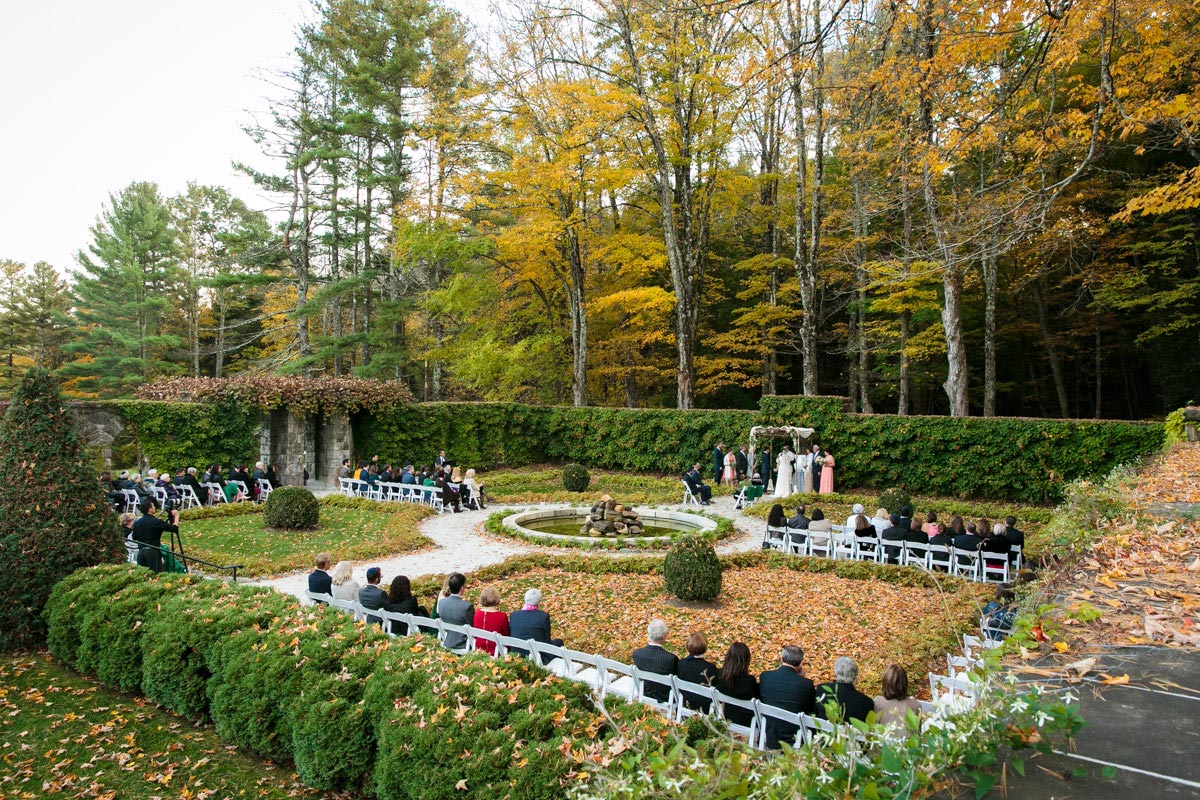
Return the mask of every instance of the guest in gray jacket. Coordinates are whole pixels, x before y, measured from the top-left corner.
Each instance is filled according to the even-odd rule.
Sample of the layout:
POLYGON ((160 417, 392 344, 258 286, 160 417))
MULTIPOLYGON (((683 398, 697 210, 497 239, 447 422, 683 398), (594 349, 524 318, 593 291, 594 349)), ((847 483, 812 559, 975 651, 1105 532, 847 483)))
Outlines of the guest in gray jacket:
MULTIPOLYGON (((450 592, 449 596, 439 599, 437 606, 438 617, 448 623, 456 625, 472 625, 474 617, 474 609, 472 604, 464 600, 462 596, 462 591, 465 584, 465 576, 455 571, 447 577, 447 587, 450 592)), ((466 647, 467 639, 466 635, 448 631, 443 645, 449 649, 460 649, 466 647)))

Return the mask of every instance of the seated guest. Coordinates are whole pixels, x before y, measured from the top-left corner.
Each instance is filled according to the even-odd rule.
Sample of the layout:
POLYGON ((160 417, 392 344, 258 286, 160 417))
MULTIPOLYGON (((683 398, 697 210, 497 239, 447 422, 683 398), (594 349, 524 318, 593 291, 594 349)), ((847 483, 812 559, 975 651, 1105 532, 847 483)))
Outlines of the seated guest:
POLYGON ((936 511, 929 511, 926 521, 922 527, 922 532, 925 533, 927 539, 937 534, 938 517, 936 511))
POLYGON ((331 593, 334 598, 353 602, 357 601, 361 586, 353 578, 353 570, 351 562, 343 560, 337 563, 331 573, 331 593))
POLYGON ((476 472, 474 468, 468 468, 463 478, 463 485, 467 487, 470 493, 469 496, 476 498, 480 509, 486 508, 486 497, 483 484, 478 482, 476 478, 476 472))
POLYGON ((255 463, 255 467, 251 477, 256 481, 266 479, 266 470, 264 462, 259 461, 255 463))
MULTIPOLYGON (((512 612, 509 617, 510 635, 516 638, 550 644, 561 647, 564 643, 561 638, 551 638, 551 623, 548 613, 538 608, 544 596, 538 588, 529 588, 524 595, 524 604, 521 610, 512 612)), ((509 652, 518 655, 528 655, 528 650, 509 648, 509 652)))
MULTIPOLYGON (((473 627, 507 636, 510 634, 509 619, 508 615, 499 609, 500 597, 498 590, 493 586, 487 586, 480 593, 480 608, 475 611, 472 623, 473 627)), ((496 647, 494 642, 480 638, 475 638, 475 649, 494 655, 496 647)))
MULTIPOLYGON (((781 666, 773 670, 763 672, 759 679, 759 691, 762 702, 790 712, 812 713, 814 709, 814 683, 803 675, 802 665, 804 654, 800 646, 788 645, 781 650, 781 666)), ((767 716, 765 723, 765 744, 768 749, 780 749, 782 742, 793 743, 799 727, 767 716)))
POLYGON ((712 491, 710 487, 703 483, 700 473, 700 463, 695 463, 691 469, 683 475, 683 479, 687 484, 695 498, 703 505, 707 505, 711 502, 712 491))
MULTIPOLYGON (((1024 548, 1025 542, 1025 534, 1015 527, 1017 521, 1015 517, 1010 515, 1005 518, 1005 537, 1008 541, 1010 546, 1015 545, 1024 548)), ((1010 551, 1010 558, 1015 561, 1016 554, 1010 551)))
POLYGON ((816 543, 821 544, 828 543, 830 539, 832 528, 832 522, 824 517, 822 510, 818 508, 814 508, 812 512, 812 518, 809 523, 808 528, 808 537, 816 543))
MULTIPOLYGON (((363 586, 359 593, 358 601, 366 610, 385 610, 390 611, 388 596, 380 586, 382 574, 379 567, 370 567, 366 573, 367 585, 363 586)), ((382 618, 375 615, 367 615, 365 621, 369 624, 382 625, 382 618)))
POLYGON ((767 522, 768 527, 777 528, 782 528, 786 526, 788 522, 782 505, 777 503, 771 507, 768 515, 767 522))
POLYGON ((909 696, 908 680, 905 670, 898 664, 891 664, 884 671, 882 677, 882 695, 875 697, 873 701, 878 723, 887 726, 895 731, 901 731, 905 729, 907 715, 910 711, 919 716, 920 706, 917 700, 909 696))
MULTIPOLYGON (((759 688, 757 679, 749 673, 751 654, 748 646, 741 642, 735 642, 730 646, 715 685, 721 693, 740 700, 752 700, 759 697, 759 688)), ((749 727, 753 720, 753 710, 727 705, 724 708, 724 716, 730 723, 749 727)))
POLYGON ((342 479, 349 479, 353 477, 353 471, 350 465, 351 463, 349 458, 343 458, 336 472, 336 477, 339 482, 342 479))
POLYGON ((981 518, 976 524, 976 534, 981 540, 987 536, 993 529, 993 525, 988 518, 981 518))
MULTIPOLYGON (((428 617, 428 612, 418 604, 417 599, 412 593, 410 580, 405 575, 397 575, 391 583, 388 594, 389 610, 394 612, 424 617, 428 617)), ((407 635, 409 632, 407 623, 393 622, 392 632, 398 635, 407 635)))
MULTIPOLYGON (((707 650, 706 636, 699 632, 694 632, 688 635, 685 645, 688 655, 678 662, 675 674, 683 681, 706 686, 713 686, 717 678, 717 666, 703 657, 707 650)), ((681 695, 686 708, 706 713, 710 710, 711 702, 702 696, 684 691, 681 695)))
POLYGON ((460 505, 466 498, 463 493, 462 478, 462 473, 460 467, 454 465, 449 471, 446 481, 451 490, 457 497, 460 505))
POLYGON ((443 468, 439 467, 437 470, 437 476, 433 485, 440 490, 443 506, 446 508, 452 508, 455 513, 462 513, 461 501, 460 496, 457 490, 453 488, 449 480, 447 471, 443 468))
POLYGON ((841 721, 858 720, 865 721, 868 714, 874 710, 874 703, 872 699, 859 691, 853 686, 858 674, 857 663, 852 659, 843 655, 836 660, 834 670, 835 682, 820 685, 817 689, 816 715, 821 718, 826 718, 828 711, 825 704, 835 701, 838 707, 837 719, 841 721))
POLYGON ((876 510, 874 515, 870 520, 879 535, 882 535, 883 531, 890 527, 892 523, 887 509, 881 507, 876 510))
POLYGON ((1004 562, 1008 560, 1011 549, 1010 543, 1005 534, 1006 528, 1003 523, 995 523, 990 535, 986 535, 980 545, 980 551, 984 554, 983 558, 985 563, 994 567, 1001 567, 1004 562))
MULTIPOLYGON (((316 569, 308 576, 308 591, 317 594, 332 594, 332 578, 328 571, 331 560, 330 554, 323 552, 316 555, 315 562, 316 569)), ((316 602, 324 604, 324 600, 316 602)))
POLYGON ((853 532, 859 548, 860 552, 874 554, 877 547, 878 534, 875 525, 864 515, 857 516, 858 524, 853 532))
MULTIPOLYGON (((883 531, 880 538, 885 542, 905 542, 910 531, 910 526, 907 520, 898 513, 891 515, 892 525, 883 531)), ((898 564, 902 550, 900 546, 888 545, 884 547, 884 553, 889 564, 898 564)))
POLYGON ((269 484, 272 490, 279 487, 280 483, 274 464, 269 464, 266 470, 265 479, 269 484))
POLYGON ((411 464, 403 466, 401 473, 399 482, 404 485, 414 485, 418 482, 413 472, 413 466, 411 464))
POLYGON ((939 522, 938 527, 938 533, 928 541, 930 545, 943 546, 949 548, 953 547, 953 538, 950 534, 948 528, 939 522))
MULTIPOLYGON (((647 630, 647 645, 632 652, 633 664, 641 671, 665 675, 675 675, 679 659, 664 648, 664 644, 667 633, 667 625, 662 619, 653 619, 649 624, 647 630)), ((646 681, 643 686, 643 695, 650 699, 666 703, 670 697, 670 687, 662 684, 646 681)))
POLYGON ((420 478, 421 485, 428 487, 432 487, 435 486, 435 476, 438 468, 433 467, 424 468, 423 466, 420 478))
POLYGON ((907 550, 914 553, 918 558, 922 558, 926 551, 927 546, 929 542, 929 536, 925 531, 925 527, 919 523, 918 519, 914 518, 905 539, 907 550))
MULTIPOLYGON (((475 611, 473 605, 462 597, 462 591, 465 584, 465 576, 457 572, 452 572, 446 579, 443 590, 445 596, 440 597, 436 605, 437 616, 448 623, 456 625, 471 625, 474 620, 475 611)), ((453 631, 446 633, 443 646, 452 650, 461 649, 467 645, 466 635, 453 631)))
POLYGON ((252 482, 250 475, 245 464, 239 464, 229 478, 232 480, 238 481, 243 484, 248 488, 251 486, 252 482))
POLYGON ((1016 615, 1016 597, 1011 585, 1007 584, 1001 584, 996 587, 996 594, 995 599, 986 604, 981 613, 986 622, 985 633, 989 639, 998 639, 1003 638, 1006 632, 1011 631, 1016 615))
POLYGON ((965 522, 961 515, 952 515, 949 523, 946 527, 946 532, 952 539, 957 537, 966 533, 966 529, 965 522))
MULTIPOLYGON (((961 549, 973 551, 978 551, 983 541, 981 537, 977 535, 976 528, 976 523, 967 523, 967 532, 953 540, 953 546, 957 549, 961 549)), ((965 557, 960 557, 959 563, 964 564, 969 562, 965 560, 965 557)))
POLYGON ((228 503, 242 502, 248 499, 246 495, 241 489, 239 485, 231 479, 224 484, 222 491, 228 503))
POLYGON ((806 506, 800 503, 796 508, 796 514, 792 517, 787 519, 787 526, 794 529, 807 530, 811 521, 806 515, 806 506))
POLYGON ((113 488, 118 490, 129 489, 133 489, 133 482, 129 478, 130 474, 128 471, 122 470, 118 477, 113 483, 113 488))
POLYGON ((859 526, 857 520, 858 516, 865 516, 865 508, 860 502, 853 505, 851 513, 846 520, 843 527, 847 532, 856 530, 859 526))

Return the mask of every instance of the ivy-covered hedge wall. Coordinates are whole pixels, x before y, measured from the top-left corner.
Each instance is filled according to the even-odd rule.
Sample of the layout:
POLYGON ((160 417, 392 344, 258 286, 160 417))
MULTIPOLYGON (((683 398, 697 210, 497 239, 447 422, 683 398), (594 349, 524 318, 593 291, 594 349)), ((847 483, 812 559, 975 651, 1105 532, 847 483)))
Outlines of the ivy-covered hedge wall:
POLYGON ((384 461, 430 465, 442 448, 448 451, 455 462, 466 467, 521 466, 546 461, 544 417, 554 409, 511 403, 428 403, 403 407, 383 414, 359 413, 352 419, 356 456, 364 459, 378 453, 384 461))
POLYGON ((194 466, 201 470, 210 463, 219 463, 227 467, 240 463, 253 464, 257 459, 259 448, 259 429, 262 411, 256 407, 227 401, 203 403, 141 401, 112 401, 102 405, 118 413, 131 429, 143 456, 151 467, 159 469, 175 469, 181 466, 194 466))
POLYGON ((947 417, 841 414, 832 414, 811 402, 820 398, 771 398, 769 404, 764 401, 764 422, 774 424, 808 418, 806 423, 817 429, 817 439, 837 462, 835 486, 885 489, 896 485, 919 494, 1041 502, 1060 500, 1065 483, 1077 478, 1107 474, 1115 465, 1134 460, 1163 446, 1165 428, 1160 423, 1012 418, 951 418, 947 417))
POLYGON ((584 684, 559 680, 527 659, 452 655, 427 636, 394 639, 327 606, 301 606, 298 601, 266 588, 237 586, 187 575, 157 575, 129 564, 80 570, 59 581, 46 608, 50 651, 65 664, 125 692, 142 692, 160 705, 192 720, 210 721, 225 741, 267 758, 293 761, 301 780, 312 788, 394 800, 475 797, 548 800, 564 796, 568 785, 582 785, 583 770, 598 763, 608 751, 608 737, 620 734, 622 743, 662 742, 672 730, 666 720, 610 697, 606 704, 608 719, 595 707, 584 684))

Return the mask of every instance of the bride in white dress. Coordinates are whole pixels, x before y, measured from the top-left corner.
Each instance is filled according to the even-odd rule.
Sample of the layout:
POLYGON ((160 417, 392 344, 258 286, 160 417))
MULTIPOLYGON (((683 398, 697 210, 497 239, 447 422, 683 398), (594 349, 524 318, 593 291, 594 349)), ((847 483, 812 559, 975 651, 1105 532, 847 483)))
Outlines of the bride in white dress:
POLYGON ((777 458, 777 475, 775 485, 774 497, 781 498, 789 496, 792 492, 793 465, 796 458, 789 446, 784 445, 777 458))

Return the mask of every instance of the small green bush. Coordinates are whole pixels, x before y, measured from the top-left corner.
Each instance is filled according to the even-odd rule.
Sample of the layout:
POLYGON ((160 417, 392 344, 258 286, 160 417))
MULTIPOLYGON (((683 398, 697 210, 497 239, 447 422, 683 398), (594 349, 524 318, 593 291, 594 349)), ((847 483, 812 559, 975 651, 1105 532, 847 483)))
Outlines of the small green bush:
POLYGON ((663 561, 663 573, 667 591, 681 599, 706 601, 715 599, 719 595, 722 583, 722 566, 711 543, 702 537, 694 536, 680 537, 663 561))
POLYGON ((563 485, 566 490, 574 492, 581 492, 586 491, 590 482, 590 476, 586 468, 578 464, 568 464, 563 471, 563 485))
POLYGON ((881 493, 878 499, 878 506, 886 509, 891 514, 899 513, 900 509, 906 506, 911 507, 912 503, 910 494, 906 491, 902 489, 893 487, 888 489, 881 493))
POLYGON ((319 503, 311 491, 302 487, 281 487, 270 494, 264 506, 264 517, 266 525, 271 528, 292 530, 299 529, 315 529, 319 523, 319 503))

